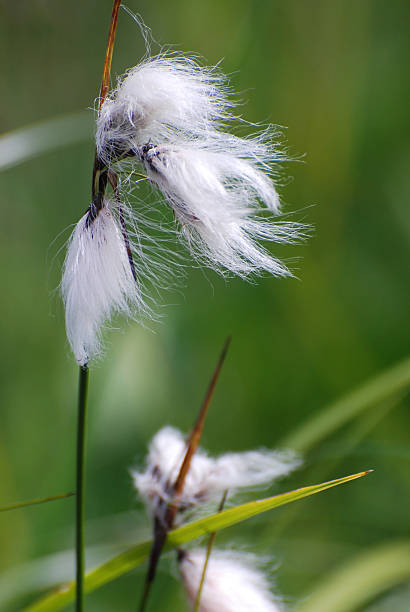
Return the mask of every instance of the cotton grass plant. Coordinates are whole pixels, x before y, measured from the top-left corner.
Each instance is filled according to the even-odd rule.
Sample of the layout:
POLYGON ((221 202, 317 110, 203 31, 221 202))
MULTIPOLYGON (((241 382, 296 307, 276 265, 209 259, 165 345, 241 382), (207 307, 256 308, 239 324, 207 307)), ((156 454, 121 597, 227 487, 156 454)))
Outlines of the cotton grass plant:
POLYGON ((234 121, 229 111, 232 104, 227 96, 225 80, 216 68, 206 70, 190 58, 169 54, 147 60, 129 72, 105 102, 100 99, 100 110, 97 120, 97 143, 92 204, 74 231, 68 250, 62 282, 62 291, 66 309, 67 334, 77 361, 83 365, 99 354, 101 330, 115 312, 131 316, 149 312, 141 285, 144 271, 155 267, 138 239, 139 216, 125 203, 131 196, 136 176, 139 182, 142 170, 151 185, 160 191, 166 203, 172 210, 191 253, 199 261, 222 273, 229 272, 244 277, 267 272, 275 276, 291 275, 285 265, 266 251, 257 240, 287 243, 295 242, 303 233, 302 225, 270 219, 281 210, 272 175, 272 167, 281 157, 272 140, 273 132, 270 128, 255 136, 240 138, 226 132, 226 123, 234 121), (115 198, 106 198, 107 183, 114 185, 115 198))
POLYGON ((120 3, 116 1, 113 8, 97 114, 96 149, 92 180, 91 204, 73 232, 67 251, 61 287, 65 307, 67 336, 80 369, 77 456, 77 558, 78 610, 82 609, 84 494, 84 475, 85 433, 89 362, 101 353, 102 328, 118 313, 131 318, 149 313, 142 287, 142 268, 150 270, 150 257, 141 248, 138 233, 138 217, 130 206, 124 204, 123 186, 129 190, 135 176, 141 177, 141 169, 145 171, 147 180, 161 192, 167 205, 171 207, 192 255, 202 262, 223 273, 227 271, 245 277, 265 271, 277 276, 290 275, 286 266, 269 254, 257 241, 292 242, 300 236, 300 225, 273 221, 262 216, 262 205, 273 214, 279 214, 279 200, 272 177, 272 164, 281 158, 272 141, 273 132, 269 128, 257 135, 241 138, 225 131, 235 118, 232 113, 233 103, 228 95, 227 80, 216 67, 204 68, 194 59, 172 53, 164 53, 144 61, 126 73, 113 92, 109 93, 110 70, 120 3), (122 178, 124 159, 128 162, 127 176, 122 178), (110 184, 113 194, 110 198, 106 193, 110 184))

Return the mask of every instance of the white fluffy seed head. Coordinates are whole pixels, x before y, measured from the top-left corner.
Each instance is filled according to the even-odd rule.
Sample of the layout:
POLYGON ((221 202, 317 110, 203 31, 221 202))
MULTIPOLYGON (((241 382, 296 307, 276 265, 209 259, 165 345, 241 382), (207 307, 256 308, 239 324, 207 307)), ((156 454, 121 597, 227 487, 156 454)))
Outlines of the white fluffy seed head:
MULTIPOLYGON (((293 453, 264 450, 251 451, 239 453, 228 453, 216 458, 209 457, 205 451, 199 448, 193 458, 185 482, 180 504, 182 508, 194 508, 200 504, 218 500, 227 488, 231 494, 241 489, 270 484, 279 477, 287 475, 301 463, 293 453)), ((152 512, 155 512, 158 501, 162 499, 169 501, 170 487, 176 480, 186 449, 186 442, 181 432, 171 427, 165 427, 156 434, 150 444, 145 470, 131 472, 137 491, 152 512)))
MULTIPOLYGON (((116 89, 106 99, 97 117, 96 145, 99 159, 118 174, 128 173, 118 188, 123 203, 134 197, 135 177, 141 178, 141 165, 152 185, 161 191, 181 227, 181 235, 196 259, 223 274, 227 271, 245 277, 263 272, 284 277, 290 273, 284 264, 272 256, 259 244, 259 240, 287 243, 303 237, 303 225, 279 221, 274 223, 262 213, 278 214, 280 206, 274 183, 272 165, 282 157, 272 142, 274 132, 270 129, 246 138, 240 138, 224 130, 234 119, 226 79, 216 67, 201 67, 194 59, 174 54, 164 54, 146 60, 131 70, 120 80, 116 89)), ((101 345, 101 328, 118 312, 129 316, 146 309, 140 283, 147 281, 153 290, 168 285, 163 280, 163 272, 172 276, 181 270, 181 263, 176 261, 172 271, 169 254, 160 238, 151 239, 141 233, 141 206, 133 212, 125 203, 124 210, 129 228, 126 239, 114 203, 107 201, 95 221, 88 223, 86 216, 79 222, 70 242, 62 283, 68 338, 79 363, 83 364, 99 353, 101 345), (136 279, 134 280, 126 249, 136 254, 136 279)))
POLYGON ((137 150, 143 143, 169 140, 178 137, 185 139, 205 135, 228 116, 227 110, 230 105, 226 97, 225 78, 216 68, 203 68, 192 59, 174 54, 170 54, 150 58, 128 71, 105 102, 97 121, 97 150, 100 157, 109 161, 120 151, 124 152, 129 149, 137 150))
POLYGON ((295 223, 277 222, 257 215, 263 209, 273 214, 279 213, 280 205, 273 178, 275 163, 284 158, 274 143, 275 132, 271 127, 258 134, 244 138, 228 133, 225 128, 239 118, 232 116, 233 103, 229 99, 226 79, 217 68, 202 68, 195 60, 171 53, 148 59, 129 71, 104 103, 97 121, 97 152, 108 165, 122 159, 133 170, 142 163, 151 183, 160 190, 171 207, 182 229, 181 233, 190 251, 199 261, 221 273, 230 272, 245 277, 266 272, 275 276, 290 276, 288 268, 258 244, 258 240, 286 243, 295 241, 303 237, 303 226, 295 223))
MULTIPOLYGON (((252 555, 231 552, 217 551, 213 549, 208 564, 199 607, 200 612, 279 612, 283 609, 279 600, 271 592, 268 579, 258 566, 257 558, 252 555)), ((193 606, 195 602, 206 557, 206 551, 202 549, 196 549, 182 553, 179 567, 189 602, 193 606)))
POLYGON ((278 211, 279 201, 271 179, 265 174, 254 160, 243 158, 231 152, 212 151, 203 146, 178 146, 164 145, 149 148, 143 155, 146 172, 152 183, 158 187, 173 210, 182 227, 182 234, 187 241, 192 254, 220 272, 227 270, 243 277, 265 271, 275 276, 285 276, 290 274, 285 265, 271 255, 257 243, 257 239, 276 242, 293 242, 301 235, 299 224, 281 222, 275 223, 257 216, 262 202, 273 211, 278 211))
POLYGON ((130 317, 136 309, 145 309, 140 289, 133 276, 124 239, 114 203, 107 200, 96 218, 90 222, 88 212, 80 219, 71 237, 64 266, 61 289, 65 307, 67 336, 76 359, 80 365, 84 365, 91 359, 99 354, 101 349, 101 332, 103 325, 109 323, 114 313, 121 313, 130 317))

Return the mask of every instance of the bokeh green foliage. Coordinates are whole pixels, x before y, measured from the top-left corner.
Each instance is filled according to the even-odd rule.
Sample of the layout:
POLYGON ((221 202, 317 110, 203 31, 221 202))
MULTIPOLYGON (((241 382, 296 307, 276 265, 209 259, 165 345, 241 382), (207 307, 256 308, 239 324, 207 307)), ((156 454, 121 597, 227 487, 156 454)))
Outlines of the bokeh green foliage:
MULTIPOLYGON (((406 0, 325 1, 228 0, 159 2, 128 3, 143 15, 158 41, 201 54, 210 64, 220 61, 244 103, 242 113, 248 120, 271 121, 285 127, 290 152, 304 161, 287 164, 284 174, 295 178, 280 190, 287 209, 315 226, 314 236, 306 245, 274 249, 280 256, 291 259, 299 280, 263 279, 256 284, 222 280, 209 271, 189 270, 184 288, 163 293, 158 310, 164 318, 145 329, 134 323, 107 334, 108 353, 92 370, 88 459, 87 537, 94 563, 106 557, 99 545, 126 547, 146 538, 150 526, 132 492, 127 468, 142 461, 149 438, 164 424, 190 429, 224 338, 232 332, 233 341, 205 428, 204 445, 212 452, 276 445, 314 414, 407 356, 408 348, 408 271, 410 220, 408 77, 410 6, 406 0)), ((74 486, 76 369, 66 344, 62 309, 57 291, 64 241, 89 201, 93 142, 88 139, 46 153, 0 174, 2 217, 0 233, 3 291, 0 322, 1 353, 0 506, 71 490, 74 486)), ((403 392, 368 408, 307 451, 304 468, 272 491, 281 491, 368 468, 376 469, 372 477, 303 502, 220 534, 219 544, 234 543, 281 561, 275 582, 291 603, 327 582, 327 574, 373 550, 408 535, 408 509, 410 500, 408 403, 403 392)), ((59 115, 78 113, 91 107, 98 90, 111 5, 111 0, 72 2, 44 0, 22 0, 18 3, 0 2, 0 47, 2 55, 0 131, 6 132, 59 115)), ((72 548, 74 501, 66 500, 0 515, 0 593, 20 590, 22 564, 72 548)), ((139 570, 89 596, 88 611, 130 610, 144 575, 139 570)), ((145 50, 138 30, 127 14, 121 13, 113 70, 116 75, 140 59, 145 50)), ((184 607, 180 587, 165 560, 152 601, 152 609, 173 610, 184 607)), ((374 604, 376 610, 407 610, 410 592, 403 587, 374 604)), ((0 607, 12 612, 31 600, 35 590, 0 607)), ((72 558, 68 557, 66 572, 72 572, 72 558)))

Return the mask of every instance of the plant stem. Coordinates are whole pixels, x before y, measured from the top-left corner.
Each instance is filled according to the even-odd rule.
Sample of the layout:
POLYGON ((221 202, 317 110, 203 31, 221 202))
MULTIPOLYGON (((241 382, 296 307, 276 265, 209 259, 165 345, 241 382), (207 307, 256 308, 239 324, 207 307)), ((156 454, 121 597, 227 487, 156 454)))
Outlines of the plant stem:
POLYGON ((76 612, 83 612, 84 606, 84 575, 85 571, 84 556, 84 534, 85 512, 85 455, 86 439, 87 407, 89 372, 88 365, 80 366, 79 373, 78 414, 77 445, 77 473, 76 496, 76 612))
POLYGON ((41 504, 49 502, 63 499, 71 497, 76 494, 72 492, 68 492, 70 493, 66 493, 48 497, 30 500, 28 501, 15 503, 11 505, 0 507, 0 512, 3 512, 20 509, 35 505, 41 504))
MULTIPOLYGON (((210 534, 208 542, 206 556, 201 576, 200 582, 195 601, 194 608, 194 612, 199 612, 200 608, 200 602, 203 588, 205 581, 206 573, 211 553, 216 537, 217 532, 215 531, 210 534)), ((228 490, 225 490, 221 501, 217 512, 222 512, 228 494, 228 490)))
MULTIPOLYGON (((76 612, 84 612, 84 575, 85 571, 84 554, 85 493, 85 458, 87 411, 87 403, 89 372, 87 364, 80 366, 79 377, 78 412, 77 451, 76 532, 76 612)), ((99 109, 100 111, 109 89, 112 57, 118 20, 118 16, 121 0, 114 0, 106 50, 102 80, 100 92, 99 109)), ((95 155, 92 179, 92 204, 89 210, 94 215, 98 214, 98 210, 101 208, 108 179, 108 169, 104 169, 102 162, 95 151, 95 155)), ((94 219, 89 215, 90 222, 94 219)))

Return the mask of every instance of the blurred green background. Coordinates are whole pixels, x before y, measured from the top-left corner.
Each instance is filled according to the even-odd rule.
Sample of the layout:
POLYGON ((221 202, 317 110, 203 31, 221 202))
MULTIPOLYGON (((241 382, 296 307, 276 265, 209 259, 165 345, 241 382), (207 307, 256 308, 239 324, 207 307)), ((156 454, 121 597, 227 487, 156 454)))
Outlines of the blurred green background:
MULTIPOLYGON (((406 358, 408 351, 408 267, 410 226, 409 1, 405 0, 316 1, 186 0, 149 2, 129 0, 129 9, 140 12, 159 43, 176 45, 177 50, 199 53, 210 65, 219 61, 246 103, 242 112, 247 119, 287 125, 286 136, 292 155, 306 154, 302 163, 287 164, 284 172, 293 179, 280 191, 287 209, 316 227, 307 244, 271 250, 291 260, 299 280, 262 279, 256 284, 218 278, 214 273, 191 268, 184 289, 164 293, 159 308, 163 319, 147 328, 118 321, 119 331, 107 332, 107 353, 91 372, 87 503, 89 559, 91 566, 150 535, 150 525, 132 489, 128 469, 142 462, 149 439, 165 423, 187 431, 193 422, 225 336, 232 332, 233 340, 205 429, 203 445, 213 453, 292 443, 305 455, 304 467, 271 491, 282 491, 373 467, 373 475, 255 519, 220 534, 217 542, 274 557, 277 569, 274 583, 291 607, 308 605, 307 595, 325 586, 338 603, 359 589, 359 602, 340 609, 320 591, 313 610, 409 611, 410 605, 409 517, 410 513, 409 417, 406 390, 410 366, 405 364, 389 378, 377 378, 406 358), (335 407, 341 425, 319 432, 317 423, 296 438, 296 430, 317 415, 328 415, 328 406, 376 377, 378 387, 335 407), (361 409, 347 419, 355 400, 361 409)), ((65 239, 88 204, 93 153, 91 108, 98 93, 112 0, 0 2, 1 94, 0 132, 4 133, 31 126, 21 137, 23 157, 33 147, 32 159, 20 159, 15 138, 0 140, 2 300, 0 322, 1 356, 0 505, 74 490, 77 367, 66 344, 63 309, 57 291, 65 239), (54 147, 40 155, 34 152, 54 141, 54 147), (63 119, 42 126, 41 122, 57 117, 63 119)), ((73 499, 0 514, 0 608, 6 612, 17 611, 54 582, 73 575, 73 499)), ((145 571, 141 568, 89 596, 87 611, 134 610, 145 571)), ((114 76, 137 63, 145 51, 139 30, 128 15, 121 11, 113 67, 114 76)), ((164 559, 151 603, 151 610, 185 610, 184 600, 171 557, 164 559)))

